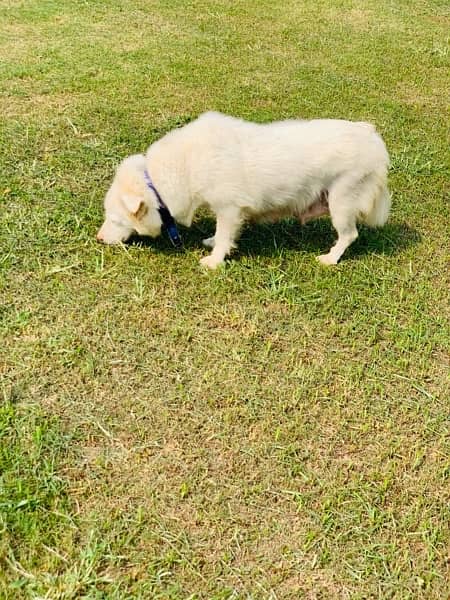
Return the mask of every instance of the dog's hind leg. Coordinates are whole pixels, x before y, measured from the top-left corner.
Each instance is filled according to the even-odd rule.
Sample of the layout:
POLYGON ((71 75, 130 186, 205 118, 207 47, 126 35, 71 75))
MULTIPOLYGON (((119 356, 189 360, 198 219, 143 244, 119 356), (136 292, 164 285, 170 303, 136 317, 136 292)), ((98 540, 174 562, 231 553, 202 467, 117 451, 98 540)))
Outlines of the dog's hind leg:
POLYGON ((240 209, 233 207, 229 207, 217 213, 216 231, 214 237, 214 246, 211 254, 201 259, 200 263, 204 266, 213 269, 223 262, 224 259, 230 252, 235 245, 235 241, 240 231, 243 221, 240 209))
POLYGON ((358 233, 356 227, 356 222, 354 219, 353 223, 349 222, 336 223, 332 221, 338 233, 338 239, 334 246, 330 249, 329 253, 318 257, 318 259, 322 264, 329 265, 333 265, 337 263, 344 252, 358 236, 358 233))
POLYGON ((328 265, 332 265, 336 264, 344 252, 358 236, 358 232, 356 226, 356 217, 355 204, 357 203, 356 196, 355 182, 348 183, 344 181, 335 183, 333 187, 329 190, 328 203, 332 223, 338 234, 338 238, 335 244, 327 254, 319 256, 318 259, 322 264, 328 265))

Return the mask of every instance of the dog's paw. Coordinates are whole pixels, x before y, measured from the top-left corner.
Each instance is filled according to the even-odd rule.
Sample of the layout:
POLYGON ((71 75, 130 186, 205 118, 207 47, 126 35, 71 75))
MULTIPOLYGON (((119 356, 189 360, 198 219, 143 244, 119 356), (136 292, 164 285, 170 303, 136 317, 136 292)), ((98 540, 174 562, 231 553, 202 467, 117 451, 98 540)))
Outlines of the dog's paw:
POLYGON ((317 259, 321 264, 329 266, 330 265, 335 265, 337 264, 337 260, 329 254, 325 254, 327 255, 321 255, 315 258, 317 258, 317 259))
POLYGON ((212 255, 208 255, 208 256, 202 258, 200 261, 201 266, 208 269, 215 269, 224 262, 219 260, 218 260, 214 257, 212 255))
POLYGON ((215 238, 213 235, 212 237, 204 239, 203 239, 202 243, 205 247, 210 248, 214 248, 215 242, 215 238))

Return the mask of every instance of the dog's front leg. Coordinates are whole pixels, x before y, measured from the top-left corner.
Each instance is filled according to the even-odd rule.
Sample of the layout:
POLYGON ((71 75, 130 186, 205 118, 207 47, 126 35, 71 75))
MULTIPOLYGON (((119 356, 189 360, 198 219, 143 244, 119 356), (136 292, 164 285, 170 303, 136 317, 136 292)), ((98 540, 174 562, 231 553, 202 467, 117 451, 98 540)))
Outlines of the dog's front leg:
POLYGON ((235 246, 235 241, 242 226, 243 220, 240 209, 234 208, 228 208, 217 212, 217 216, 216 231, 214 237, 214 247, 211 254, 201 259, 201 265, 211 269, 215 269, 219 265, 235 246))
POLYGON ((202 240, 203 245, 208 248, 211 249, 213 249, 215 244, 215 240, 214 236, 207 238, 202 240))

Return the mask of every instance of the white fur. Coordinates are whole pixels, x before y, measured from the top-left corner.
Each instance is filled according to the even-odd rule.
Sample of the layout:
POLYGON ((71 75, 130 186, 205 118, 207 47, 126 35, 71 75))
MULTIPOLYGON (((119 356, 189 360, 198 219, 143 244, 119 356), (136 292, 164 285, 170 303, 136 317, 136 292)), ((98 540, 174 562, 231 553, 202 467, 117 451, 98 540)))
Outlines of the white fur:
POLYGON ((356 222, 363 222, 373 227, 383 225, 388 218, 390 206, 390 196, 386 186, 389 158, 383 141, 371 124, 338 120, 290 120, 265 124, 256 124, 210 111, 184 127, 172 131, 150 146, 146 155, 134 155, 124 160, 118 168, 113 182, 105 198, 105 221, 98 233, 98 239, 106 243, 118 243, 125 240, 135 231, 140 234, 155 236, 161 232, 161 222, 154 193, 147 188, 143 175, 146 167, 160 194, 176 221, 189 227, 196 211, 201 206, 208 206, 217 218, 215 236, 204 241, 205 245, 213 248, 212 253, 200 261, 205 267, 216 268, 233 248, 243 224, 249 220, 271 220, 295 215, 302 222, 329 212, 339 238, 328 254, 318 257, 323 264, 336 264, 345 249, 357 238, 356 222))

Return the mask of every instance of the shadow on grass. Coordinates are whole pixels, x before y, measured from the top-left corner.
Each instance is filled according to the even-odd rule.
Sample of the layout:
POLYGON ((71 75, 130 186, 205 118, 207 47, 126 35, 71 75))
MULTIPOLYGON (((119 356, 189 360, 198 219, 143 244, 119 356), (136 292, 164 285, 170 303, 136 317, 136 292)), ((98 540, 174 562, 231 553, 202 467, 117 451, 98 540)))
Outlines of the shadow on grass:
MULTIPOLYGON (((238 242, 237 255, 255 255, 270 256, 277 255, 282 250, 295 250, 316 255, 328 252, 330 248, 334 243, 337 235, 329 219, 325 218, 310 222, 302 226, 296 220, 287 220, 272 224, 250 224, 245 227, 238 242)), ((373 253, 391 256, 402 250, 420 242, 421 236, 417 231, 405 223, 394 222, 390 223, 379 229, 371 229, 364 226, 359 226, 359 237, 347 251, 346 256, 359 256, 373 253)), ((189 249, 202 247, 202 240, 214 234, 215 222, 213 218, 202 218, 189 229, 180 227, 180 232, 185 248, 189 249)), ((131 245, 138 245, 151 247, 155 252, 162 252, 175 251, 172 247, 167 235, 163 233, 160 237, 155 239, 133 235, 127 243, 131 245)))

